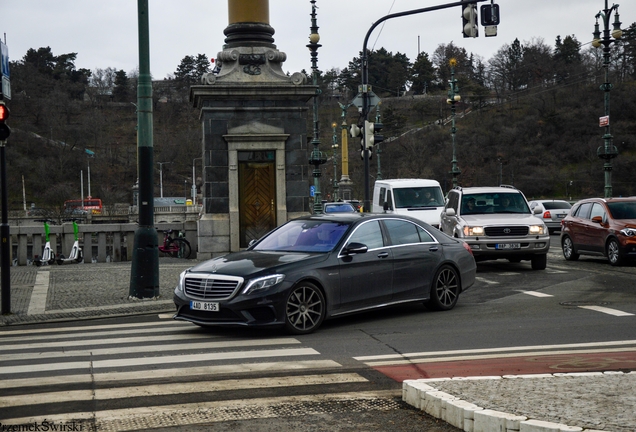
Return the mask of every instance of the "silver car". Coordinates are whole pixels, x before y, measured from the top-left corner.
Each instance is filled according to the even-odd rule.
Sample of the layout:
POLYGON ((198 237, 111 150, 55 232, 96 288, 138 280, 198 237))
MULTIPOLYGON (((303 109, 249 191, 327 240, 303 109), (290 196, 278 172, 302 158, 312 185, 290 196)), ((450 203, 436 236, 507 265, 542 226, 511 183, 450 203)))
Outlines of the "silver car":
POLYGON ((477 187, 465 188, 457 187, 448 192, 446 204, 440 218, 440 228, 446 234, 464 240, 471 248, 476 261, 502 259, 507 259, 511 262, 519 262, 523 260, 530 260, 534 270, 542 270, 546 268, 550 239, 548 228, 531 210, 524 195, 514 187, 477 187))
POLYGON ((540 209, 540 215, 537 217, 541 217, 543 221, 549 229, 550 234, 561 230, 561 222, 569 213, 572 206, 567 201, 561 200, 534 200, 529 202, 530 207, 536 214, 536 208, 540 209))

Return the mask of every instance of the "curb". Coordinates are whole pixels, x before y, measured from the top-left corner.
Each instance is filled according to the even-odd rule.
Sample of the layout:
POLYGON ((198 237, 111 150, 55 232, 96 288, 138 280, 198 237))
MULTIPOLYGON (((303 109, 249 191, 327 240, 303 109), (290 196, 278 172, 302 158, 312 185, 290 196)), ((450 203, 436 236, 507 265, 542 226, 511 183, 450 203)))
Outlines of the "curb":
POLYGON ((440 390, 433 386, 435 382, 468 380, 468 381, 513 379, 542 378, 572 376, 600 376, 612 374, 622 374, 622 372, 594 372, 592 373, 573 373, 522 375, 490 376, 461 377, 408 380, 403 381, 403 401, 424 412, 466 432, 603 432, 598 430, 533 419, 521 415, 517 415, 489 409, 477 405, 440 390))

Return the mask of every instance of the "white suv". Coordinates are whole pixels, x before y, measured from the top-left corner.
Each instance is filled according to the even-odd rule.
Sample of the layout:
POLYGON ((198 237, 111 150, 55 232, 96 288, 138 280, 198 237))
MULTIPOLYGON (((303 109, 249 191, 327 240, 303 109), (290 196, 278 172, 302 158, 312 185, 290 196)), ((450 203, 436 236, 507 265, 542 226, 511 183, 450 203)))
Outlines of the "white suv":
POLYGON ((448 192, 446 204, 441 214, 440 229, 448 235, 462 239, 470 245, 476 261, 491 260, 504 258, 512 262, 519 262, 523 260, 530 260, 534 270, 545 270, 550 242, 548 227, 530 210, 526 197, 516 188, 509 186, 500 187, 474 187, 466 188, 456 187, 448 192))

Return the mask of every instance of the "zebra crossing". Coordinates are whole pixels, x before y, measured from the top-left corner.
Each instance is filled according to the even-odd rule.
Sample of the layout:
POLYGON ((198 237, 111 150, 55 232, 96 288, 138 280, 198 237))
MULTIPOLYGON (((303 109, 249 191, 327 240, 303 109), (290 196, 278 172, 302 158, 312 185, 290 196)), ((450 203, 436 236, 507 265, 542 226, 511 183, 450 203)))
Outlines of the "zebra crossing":
POLYGON ((251 333, 249 338, 219 336, 185 323, 174 321, 155 321, 151 322, 80 326, 63 325, 38 329, 7 329, 0 332, 0 427, 12 425, 30 427, 55 424, 59 430, 132 430, 229 420, 247 416, 264 418, 280 414, 281 407, 294 405, 317 395, 332 400, 351 399, 355 385, 364 385, 370 381, 358 373, 345 370, 339 363, 325 358, 316 350, 291 337, 258 337, 251 333), (280 397, 281 388, 287 396, 280 397), (312 388, 322 389, 312 393, 312 388), (250 401, 248 410, 245 399, 250 401))

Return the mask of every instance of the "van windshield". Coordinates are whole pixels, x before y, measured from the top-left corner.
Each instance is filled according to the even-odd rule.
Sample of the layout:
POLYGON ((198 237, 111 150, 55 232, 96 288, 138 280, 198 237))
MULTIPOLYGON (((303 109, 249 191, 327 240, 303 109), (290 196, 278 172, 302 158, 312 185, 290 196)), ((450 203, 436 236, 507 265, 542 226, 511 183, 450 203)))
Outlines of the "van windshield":
POLYGON ((395 205, 396 208, 429 207, 439 207, 444 205, 444 199, 441 192, 441 188, 432 186, 430 187, 421 187, 401 188, 397 188, 393 190, 395 205))

